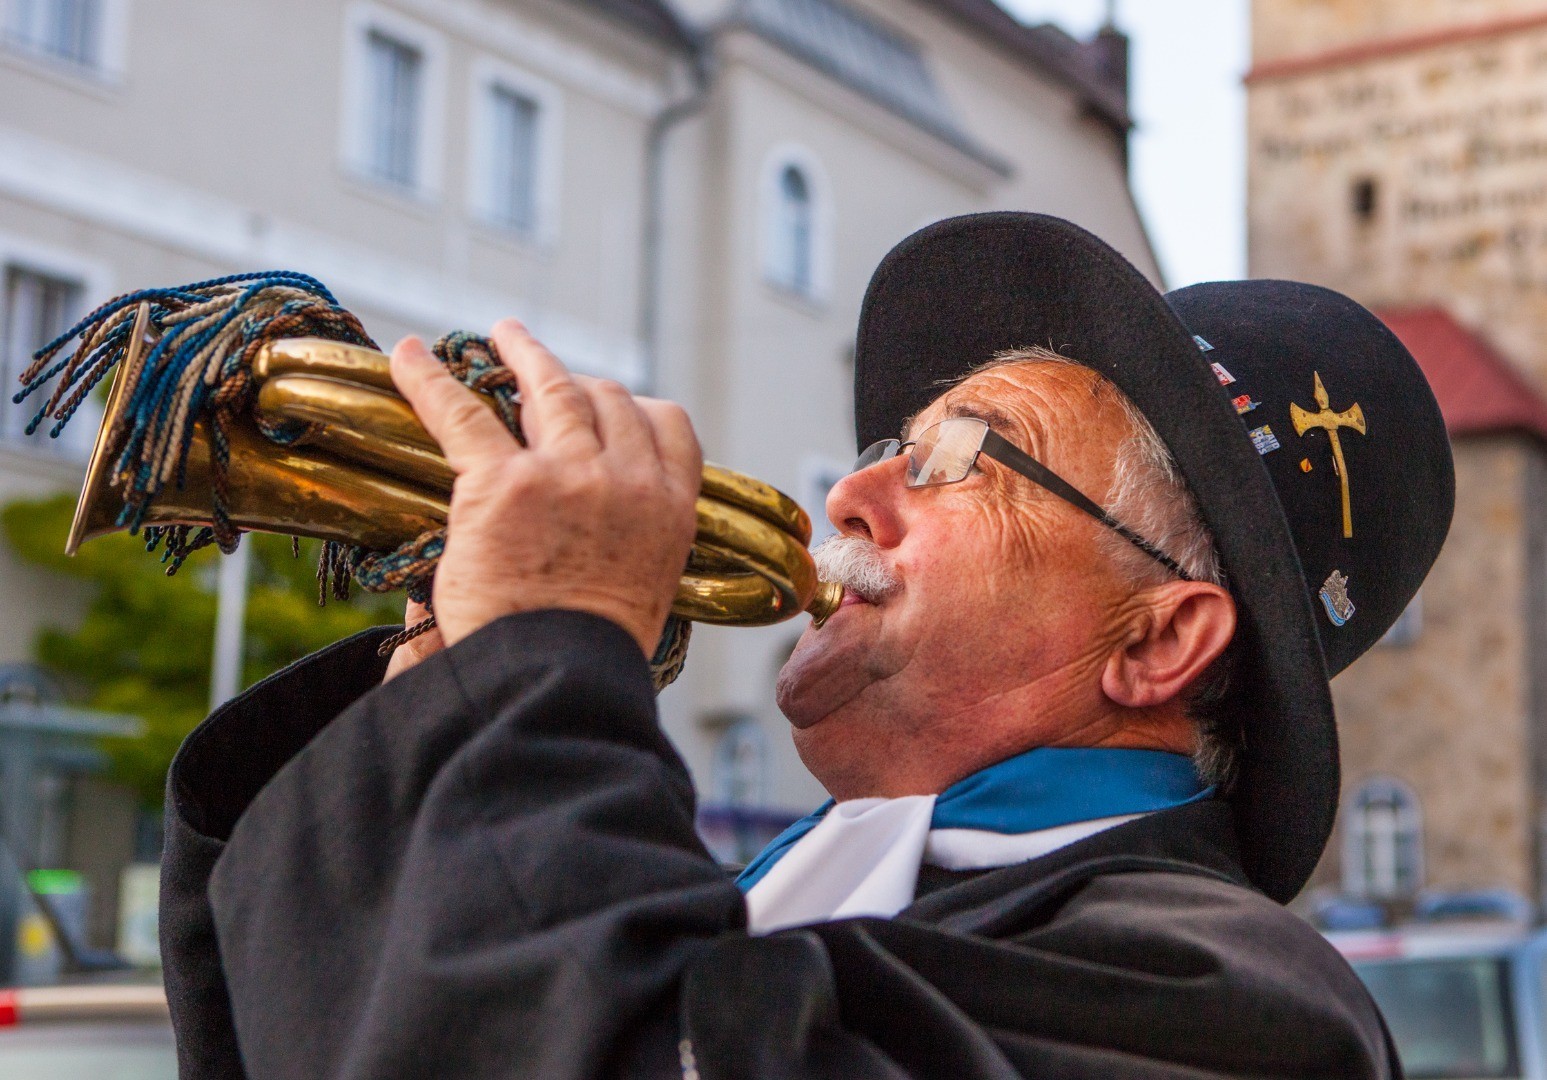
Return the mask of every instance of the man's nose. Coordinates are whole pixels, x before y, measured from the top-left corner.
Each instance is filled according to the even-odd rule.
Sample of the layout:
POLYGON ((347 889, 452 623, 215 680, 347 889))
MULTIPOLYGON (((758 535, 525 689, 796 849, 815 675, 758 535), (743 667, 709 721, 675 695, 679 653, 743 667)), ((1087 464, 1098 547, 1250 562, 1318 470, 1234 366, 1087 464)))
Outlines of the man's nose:
POLYGON ((904 478, 906 455, 901 455, 844 476, 829 491, 826 501, 826 514, 840 534, 861 536, 883 547, 893 546, 901 539, 904 529, 901 513, 900 497, 905 489, 904 478))

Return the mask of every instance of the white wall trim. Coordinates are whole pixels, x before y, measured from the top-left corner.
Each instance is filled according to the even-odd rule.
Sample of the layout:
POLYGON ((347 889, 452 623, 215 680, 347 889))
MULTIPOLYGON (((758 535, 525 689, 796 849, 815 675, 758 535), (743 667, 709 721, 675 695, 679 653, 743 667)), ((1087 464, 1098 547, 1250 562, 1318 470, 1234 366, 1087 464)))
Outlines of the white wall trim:
POLYGON ((105 294, 114 287, 114 276, 112 268, 101 260, 89 258, 69 249, 49 244, 41 244, 31 239, 0 230, 0 266, 18 265, 38 273, 59 278, 71 278, 81 281, 90 297, 105 294))
MULTIPOLYGON (((555 354, 577 369, 638 386, 644 374, 641 347, 631 335, 607 331, 584 319, 536 307, 506 292, 440 273, 334 236, 259 215, 253 209, 0 124, 0 197, 10 197, 148 242, 207 259, 231 270, 276 267, 292 268, 313 274, 331 287, 347 307, 367 307, 433 334, 457 328, 484 332, 502 316, 521 317, 555 354)), ((135 282, 135 287, 171 283, 135 282)))
POLYGON ((805 146, 791 142, 781 142, 770 147, 764 158, 758 182, 758 262, 764 282, 801 299, 822 302, 830 295, 833 276, 833 235, 836 210, 832 187, 827 171, 817 156, 805 146), (780 224, 777 213, 782 175, 789 166, 798 168, 809 184, 813 210, 812 233, 812 283, 809 292, 793 290, 778 275, 773 263, 775 248, 775 230, 780 224))
POLYGON ((477 220, 508 235, 545 247, 552 247, 558 240, 563 153, 562 138, 562 93, 556 85, 517 66, 482 55, 473 62, 468 114, 472 125, 469 136, 468 204, 477 220), (492 189, 491 132, 493 121, 491 92, 500 87, 532 99, 537 105, 537 162, 535 184, 536 213, 533 234, 524 236, 494 218, 495 194, 492 189))
POLYGON ((590 48, 576 44, 573 35, 563 35, 516 14, 508 5, 496 5, 478 0, 396 0, 397 4, 432 25, 459 36, 483 50, 491 50, 530 71, 638 116, 651 116, 665 106, 669 89, 656 81, 642 77, 590 48))
POLYGON ((369 0, 352 0, 345 9, 341 101, 341 151, 343 166, 354 178, 392 192, 426 201, 435 201, 442 191, 447 102, 448 45, 444 35, 419 22, 369 0), (416 166, 417 183, 413 189, 401 189, 374 176, 370 167, 369 129, 366 121, 369 110, 369 75, 367 41, 373 31, 412 46, 423 55, 424 96, 422 100, 416 166))

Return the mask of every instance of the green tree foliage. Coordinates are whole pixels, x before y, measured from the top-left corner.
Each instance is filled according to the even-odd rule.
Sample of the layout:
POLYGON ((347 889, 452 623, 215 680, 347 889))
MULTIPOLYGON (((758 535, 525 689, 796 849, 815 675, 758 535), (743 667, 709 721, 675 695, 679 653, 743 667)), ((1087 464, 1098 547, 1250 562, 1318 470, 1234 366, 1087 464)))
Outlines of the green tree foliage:
MULTIPOLYGON (((81 690, 88 706, 144 719, 143 737, 103 740, 115 779, 132 787, 151 808, 160 804, 168 765, 180 741, 206 714, 211 676, 217 552, 210 548, 198 553, 170 578, 156 556, 145 554, 143 539, 118 533, 85 543, 74 558, 62 554, 75 503, 72 496, 14 503, 0 511, 0 524, 12 549, 22 560, 52 574, 88 584, 90 603, 78 628, 47 627, 34 642, 34 658, 81 690)), ((354 593, 349 602, 318 606, 315 545, 303 542, 301 558, 294 558, 289 538, 250 533, 242 543, 255 545, 245 620, 244 685, 249 685, 312 651, 366 627, 402 620, 402 596, 354 593)))

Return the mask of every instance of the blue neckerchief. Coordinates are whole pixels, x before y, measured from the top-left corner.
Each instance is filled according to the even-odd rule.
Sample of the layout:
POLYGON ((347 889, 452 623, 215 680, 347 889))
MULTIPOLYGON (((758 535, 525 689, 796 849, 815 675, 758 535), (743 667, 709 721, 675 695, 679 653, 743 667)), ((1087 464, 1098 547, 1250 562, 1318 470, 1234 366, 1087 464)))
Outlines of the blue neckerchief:
MULTIPOLYGON (((1214 788, 1204 786, 1188 756, 1161 751, 1132 749, 1039 747, 988 767, 950 786, 936 799, 931 829, 968 829, 1014 835, 1095 819, 1163 810, 1213 796, 1214 788)), ((814 828, 835 803, 831 800, 778 835, 735 879, 742 891, 750 889, 803 837, 814 828)))

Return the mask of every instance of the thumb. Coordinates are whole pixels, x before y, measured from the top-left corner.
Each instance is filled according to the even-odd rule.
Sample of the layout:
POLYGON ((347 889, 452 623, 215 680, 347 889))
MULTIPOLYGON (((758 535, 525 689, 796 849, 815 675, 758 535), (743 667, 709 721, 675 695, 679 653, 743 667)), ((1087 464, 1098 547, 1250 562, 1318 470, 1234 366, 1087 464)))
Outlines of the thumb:
MULTIPOLYGON (((397 647, 392 653, 383 681, 386 682, 444 648, 444 641, 438 628, 432 629, 397 647)), ((430 612, 426 606, 408 599, 405 616, 405 625, 410 628, 429 617, 430 612)))

